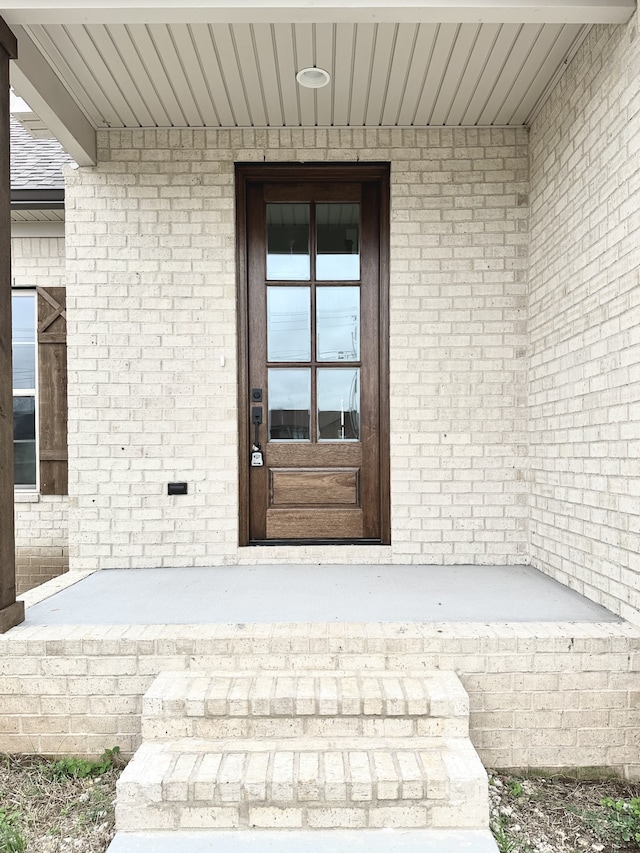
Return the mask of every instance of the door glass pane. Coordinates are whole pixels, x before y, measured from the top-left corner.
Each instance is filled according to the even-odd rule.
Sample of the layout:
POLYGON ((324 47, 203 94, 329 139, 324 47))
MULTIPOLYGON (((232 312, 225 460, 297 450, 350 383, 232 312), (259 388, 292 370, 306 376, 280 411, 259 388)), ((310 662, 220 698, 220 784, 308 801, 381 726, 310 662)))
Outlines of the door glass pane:
POLYGON ((35 389, 35 346, 32 344, 15 344, 12 348, 13 370, 13 387, 17 389, 35 389))
POLYGON ((359 223, 360 205, 356 203, 318 203, 316 208, 317 249, 316 274, 317 280, 360 280, 360 228, 359 223))
POLYGON ((307 367, 297 369, 268 369, 269 434, 270 440, 310 440, 311 372, 307 367))
POLYGON ((309 204, 279 203, 266 204, 267 234, 267 280, 310 280, 310 273, 309 224, 310 223, 309 204))
POLYGON ((358 361, 360 357, 360 287, 318 287, 316 294, 317 316, 317 357, 319 361, 358 361))
POLYGON ((323 440, 358 440, 360 436, 360 369, 321 369, 317 370, 318 428, 318 439, 323 440))
POLYGON ((306 287, 271 287, 267 291, 267 310, 268 362, 293 361, 309 361, 311 357, 311 328, 310 289, 306 287))

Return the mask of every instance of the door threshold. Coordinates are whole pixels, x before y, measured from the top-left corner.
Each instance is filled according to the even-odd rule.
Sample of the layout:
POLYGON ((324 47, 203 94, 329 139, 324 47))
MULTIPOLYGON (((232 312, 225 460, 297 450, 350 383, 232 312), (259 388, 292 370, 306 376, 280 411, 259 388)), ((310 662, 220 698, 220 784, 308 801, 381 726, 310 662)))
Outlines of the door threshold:
POLYGON ((317 539, 310 538, 306 539, 279 539, 257 540, 250 540, 248 546, 280 546, 284 545, 289 546, 322 545, 383 545, 382 540, 377 538, 371 539, 317 539))

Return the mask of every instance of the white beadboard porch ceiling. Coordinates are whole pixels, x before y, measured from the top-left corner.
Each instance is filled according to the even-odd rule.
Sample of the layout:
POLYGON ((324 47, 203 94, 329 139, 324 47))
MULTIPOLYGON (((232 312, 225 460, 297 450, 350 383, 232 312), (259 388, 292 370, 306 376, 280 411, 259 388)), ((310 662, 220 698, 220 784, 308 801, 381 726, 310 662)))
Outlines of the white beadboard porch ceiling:
POLYGON ((526 125, 543 93, 586 30, 580 24, 291 24, 216 24, 51 25, 24 28, 95 128, 190 127, 425 126, 526 125), (323 89, 307 90, 296 85, 295 73, 306 66, 320 66, 331 73, 331 83, 323 89))
POLYGON ((62 223, 65 219, 64 210, 11 210, 11 221, 17 223, 26 223, 43 222, 62 223))
POLYGON ((207 127, 262 127, 527 126, 592 24, 624 24, 636 11, 636 0, 324 0, 138 0, 5 0, 0 15, 18 37, 18 60, 12 66, 12 84, 81 166, 95 162, 97 128, 207 127), (296 83, 295 72, 310 65, 326 69, 331 75, 330 85, 318 90, 301 89, 296 83))

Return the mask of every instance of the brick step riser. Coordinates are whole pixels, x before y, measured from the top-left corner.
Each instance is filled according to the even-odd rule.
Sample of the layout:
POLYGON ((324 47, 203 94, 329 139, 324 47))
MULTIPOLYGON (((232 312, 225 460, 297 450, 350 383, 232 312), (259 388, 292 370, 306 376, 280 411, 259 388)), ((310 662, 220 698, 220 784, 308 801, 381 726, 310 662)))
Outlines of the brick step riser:
POLYGON ((458 800, 442 803, 411 800, 377 801, 345 804, 323 803, 305 805, 262 801, 217 805, 204 801, 193 800, 187 804, 167 801, 153 805, 119 800, 116 810, 116 818, 119 831, 150 831, 198 829, 308 829, 363 828, 426 829, 473 829, 488 825, 488 806, 477 794, 473 799, 463 796, 458 800))
POLYGON ((297 782, 246 782, 174 781, 150 784, 127 781, 118 785, 118 803, 143 808, 153 802, 172 802, 176 805, 205 800, 209 806, 226 806, 243 802, 272 802, 297 808, 316 801, 332 807, 348 805, 356 807, 383 802, 422 801, 427 805, 444 801, 473 803, 487 796, 487 785, 484 779, 470 778, 457 780, 453 783, 437 776, 428 781, 417 779, 399 781, 391 778, 368 782, 336 782, 324 784, 324 791, 311 777, 297 782))
POLYGON ((331 717, 356 717, 360 716, 397 717, 417 716, 450 719, 466 718, 469 711, 467 694, 453 673, 440 672, 431 675, 407 672, 396 678, 388 672, 371 671, 356 673, 347 671, 314 673, 292 675, 275 672, 255 677, 239 675, 233 676, 226 672, 199 674, 195 672, 162 673, 147 692, 143 702, 143 717, 153 718, 190 717, 331 717))
POLYGON ((327 744, 326 752, 212 752, 202 755, 198 752, 168 752, 162 744, 147 744, 119 779, 117 823, 120 830, 240 827, 260 826, 278 828, 287 815, 296 827, 378 827, 387 825, 408 828, 476 828, 488 825, 487 777, 470 744, 451 740, 442 754, 438 749, 413 752, 388 750, 380 743, 373 752, 349 748, 337 751, 327 744), (393 823, 379 823, 381 814, 393 823), (195 813, 199 824, 191 822, 195 813), (256 824, 258 814, 262 823, 256 824))
POLYGON ((353 737, 467 737, 469 732, 468 718, 395 718, 349 717, 332 718, 328 717, 260 718, 205 718, 164 717, 160 718, 142 718, 142 736, 144 741, 151 741, 191 737, 216 739, 229 737, 248 738, 353 737))

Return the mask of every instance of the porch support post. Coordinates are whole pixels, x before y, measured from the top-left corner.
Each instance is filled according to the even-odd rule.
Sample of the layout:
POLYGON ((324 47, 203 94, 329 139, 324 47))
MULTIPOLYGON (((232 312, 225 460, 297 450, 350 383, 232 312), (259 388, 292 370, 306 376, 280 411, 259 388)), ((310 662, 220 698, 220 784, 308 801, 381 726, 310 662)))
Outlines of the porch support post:
POLYGON ((11 230, 10 207, 11 194, 10 177, 10 120, 9 97, 9 62, 17 57, 17 44, 16 39, 4 20, 0 17, 0 633, 4 633, 24 620, 24 603, 16 601, 14 515, 13 437, 12 367, 11 348, 12 327, 11 322, 11 230))

